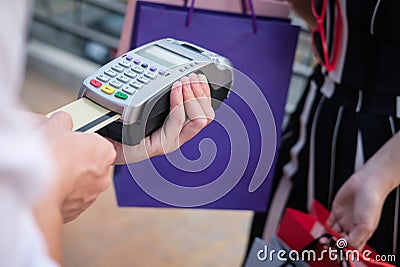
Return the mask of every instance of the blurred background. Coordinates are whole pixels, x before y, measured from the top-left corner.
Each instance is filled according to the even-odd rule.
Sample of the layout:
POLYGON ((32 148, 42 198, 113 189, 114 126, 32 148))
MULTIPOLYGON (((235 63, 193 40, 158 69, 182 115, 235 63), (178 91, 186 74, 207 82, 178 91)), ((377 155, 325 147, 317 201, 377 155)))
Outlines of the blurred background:
MULTIPOLYGON (((248 211, 197 210, 133 208, 118 208, 112 185, 88 211, 83 214, 76 220, 66 225, 64 232, 65 266, 70 267, 82 266, 89 267, 112 266, 116 267, 135 266, 194 266, 239 266, 242 262, 246 247, 252 212, 248 211)), ((77 93, 84 78, 114 57, 118 46, 126 8, 126 1, 110 0, 35 0, 32 20, 29 31, 27 71, 21 98, 29 109, 38 113, 45 114, 76 99, 77 93)), ((293 23, 303 26, 299 39, 286 110, 288 115, 292 112, 305 84, 314 62, 310 42, 310 33, 296 16, 292 14, 293 23)))

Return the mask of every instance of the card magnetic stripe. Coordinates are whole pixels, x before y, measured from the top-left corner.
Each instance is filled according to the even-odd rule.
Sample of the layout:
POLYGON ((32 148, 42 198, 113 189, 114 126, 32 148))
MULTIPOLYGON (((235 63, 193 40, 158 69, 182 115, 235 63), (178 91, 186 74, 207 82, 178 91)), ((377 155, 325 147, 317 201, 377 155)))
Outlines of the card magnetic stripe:
MULTIPOLYGON (((112 120, 115 116, 120 115, 116 113, 111 111, 110 112, 95 120, 75 130, 75 131, 80 132, 87 132, 100 124, 106 121, 111 119, 112 120)), ((107 124, 109 124, 108 122, 107 124)))

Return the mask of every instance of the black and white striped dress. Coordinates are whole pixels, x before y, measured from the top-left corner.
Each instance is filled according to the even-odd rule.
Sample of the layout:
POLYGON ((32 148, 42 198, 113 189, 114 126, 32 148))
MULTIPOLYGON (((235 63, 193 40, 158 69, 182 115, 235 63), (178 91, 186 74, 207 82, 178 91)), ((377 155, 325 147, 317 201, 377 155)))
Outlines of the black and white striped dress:
MULTIPOLYGON (((396 97, 400 95, 400 0, 340 0, 343 21, 342 40, 337 68, 327 75, 323 67, 317 66, 298 105, 282 135, 278 163, 275 174, 274 189, 276 190, 280 182, 290 180, 293 186, 286 205, 306 212, 308 197, 313 196, 329 208, 337 191, 348 178, 389 139, 400 129, 400 109, 396 111, 396 97)), ((368 243, 373 248, 382 254, 396 254, 399 249, 398 233, 399 225, 399 188, 390 194, 385 203, 378 228, 368 243)), ((255 213, 250 238, 250 244, 255 236, 262 236, 267 214, 255 213)), ((332 45, 333 38, 331 25, 335 23, 336 15, 334 9, 335 1, 329 1, 326 23, 328 44, 332 45)))

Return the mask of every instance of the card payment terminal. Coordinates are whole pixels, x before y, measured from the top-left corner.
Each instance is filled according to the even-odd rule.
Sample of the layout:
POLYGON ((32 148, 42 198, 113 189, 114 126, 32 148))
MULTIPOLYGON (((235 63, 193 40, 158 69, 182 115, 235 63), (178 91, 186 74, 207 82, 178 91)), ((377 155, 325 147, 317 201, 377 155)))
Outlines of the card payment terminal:
POLYGON ((162 126, 169 112, 169 92, 174 82, 191 73, 204 74, 208 79, 211 91, 213 109, 218 108, 222 101, 228 97, 233 80, 232 64, 227 58, 190 43, 168 38, 155 41, 137 48, 113 60, 85 79, 79 92, 78 100, 57 110, 62 110, 71 114, 74 125, 73 131, 96 132, 128 145, 138 144, 140 140, 162 126))

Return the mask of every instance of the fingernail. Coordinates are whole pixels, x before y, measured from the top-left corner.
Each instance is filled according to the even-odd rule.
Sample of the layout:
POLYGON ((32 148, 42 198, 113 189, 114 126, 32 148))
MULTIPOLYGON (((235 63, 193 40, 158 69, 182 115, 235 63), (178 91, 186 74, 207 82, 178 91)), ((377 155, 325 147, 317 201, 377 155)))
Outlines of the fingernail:
POLYGON ((202 81, 206 81, 207 79, 205 75, 201 74, 198 75, 200 80, 202 81))
POLYGON ((186 77, 181 78, 181 80, 180 80, 183 85, 189 84, 190 82, 190 81, 189 77, 185 76, 186 77))
POLYGON ((176 83, 175 81, 172 87, 172 89, 178 88, 178 87, 182 86, 182 83, 180 81, 176 81, 176 83))

